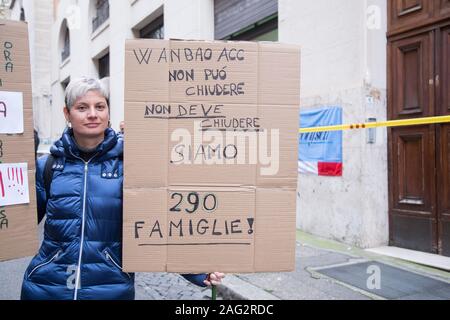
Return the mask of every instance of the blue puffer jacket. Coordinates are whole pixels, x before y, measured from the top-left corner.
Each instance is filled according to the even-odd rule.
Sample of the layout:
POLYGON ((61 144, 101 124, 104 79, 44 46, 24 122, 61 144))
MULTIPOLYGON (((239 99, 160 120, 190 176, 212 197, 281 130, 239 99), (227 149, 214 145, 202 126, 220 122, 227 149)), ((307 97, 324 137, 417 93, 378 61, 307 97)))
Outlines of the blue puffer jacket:
MULTIPOLYGON (((105 140, 97 148, 93 157, 87 163, 79 157, 80 153, 72 137, 72 132, 69 128, 52 148, 51 152, 55 159, 49 198, 47 202, 43 179, 46 157, 39 158, 37 163, 36 180, 38 213, 47 215, 43 243, 38 253, 32 260, 25 273, 22 288, 21 299, 134 299, 134 274, 121 272, 122 244, 122 195, 123 173, 123 140, 111 129, 105 130, 105 140)), ((190 281, 200 286, 204 286, 203 281, 207 275, 183 275, 190 281)))

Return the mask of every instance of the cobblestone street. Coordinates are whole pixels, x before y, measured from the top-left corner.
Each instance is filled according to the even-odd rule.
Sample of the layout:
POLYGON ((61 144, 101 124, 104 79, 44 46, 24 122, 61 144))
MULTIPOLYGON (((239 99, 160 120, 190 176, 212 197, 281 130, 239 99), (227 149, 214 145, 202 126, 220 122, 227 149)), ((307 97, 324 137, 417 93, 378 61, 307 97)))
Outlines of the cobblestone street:
POLYGON ((177 274, 161 273, 136 273, 136 282, 135 286, 136 290, 136 300, 211 300, 211 288, 203 288, 195 285, 186 280, 181 276, 177 274))

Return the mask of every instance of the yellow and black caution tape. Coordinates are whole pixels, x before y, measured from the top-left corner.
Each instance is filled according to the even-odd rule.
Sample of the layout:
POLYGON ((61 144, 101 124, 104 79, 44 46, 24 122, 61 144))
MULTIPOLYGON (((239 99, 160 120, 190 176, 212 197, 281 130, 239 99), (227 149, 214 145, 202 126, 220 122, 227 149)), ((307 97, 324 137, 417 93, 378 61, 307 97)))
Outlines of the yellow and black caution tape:
POLYGON ((419 118, 400 120, 395 120, 379 122, 372 122, 356 124, 338 125, 317 127, 301 128, 299 129, 299 133, 319 132, 328 131, 340 131, 345 130, 364 129, 380 127, 396 127, 403 126, 422 125, 427 124, 446 123, 450 123, 450 116, 440 116, 434 117, 419 118))

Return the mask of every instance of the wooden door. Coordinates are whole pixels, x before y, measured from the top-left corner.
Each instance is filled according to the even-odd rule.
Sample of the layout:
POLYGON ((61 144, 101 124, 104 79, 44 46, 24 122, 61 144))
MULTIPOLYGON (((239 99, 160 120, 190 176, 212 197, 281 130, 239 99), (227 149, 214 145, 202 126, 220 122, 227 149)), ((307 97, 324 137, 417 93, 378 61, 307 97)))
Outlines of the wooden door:
MULTIPOLYGON (((450 256, 450 124, 442 124, 438 126, 438 139, 437 143, 439 150, 438 156, 437 177, 437 193, 438 227, 438 242, 439 252, 443 255, 450 256)), ((439 82, 437 88, 437 102, 440 115, 450 115, 450 26, 441 30, 439 38, 441 38, 436 50, 440 53, 439 63, 437 65, 438 70, 437 74, 441 80, 439 82)))
MULTIPOLYGON (((405 127, 389 129, 389 197, 390 245, 450 256, 450 123, 430 125, 405 127)), ((388 2, 389 31, 388 38, 388 115, 391 120, 424 117, 450 115, 450 0, 393 0, 388 2)))
POLYGON ((434 53, 433 49, 434 37, 433 31, 423 34, 391 42, 389 48, 389 69, 388 67, 390 95, 389 98, 390 102, 389 119, 398 119, 416 117, 424 117, 434 115, 433 101, 434 99, 434 53))
POLYGON ((443 16, 449 16, 450 14, 450 0, 435 0, 437 3, 437 7, 436 12, 435 14, 442 17, 443 16))
POLYGON ((450 25, 449 27, 443 28, 440 33, 437 51, 439 55, 438 69, 436 73, 438 97, 438 101, 437 102, 439 115, 450 115, 450 25))
POLYGON ((440 148, 438 165, 437 186, 438 233, 438 243, 439 253, 446 256, 450 256, 450 124, 446 124, 444 125, 440 125, 440 132, 438 144, 440 148))
POLYGON ((434 12, 433 1, 429 0, 388 0, 388 4, 389 8, 388 13, 388 30, 391 31, 399 29, 409 28, 422 23, 427 20, 432 19, 434 12))
MULTIPOLYGON (((389 156, 390 170, 389 175, 390 197, 390 243, 395 246, 450 256, 450 124, 437 124, 435 125, 395 128, 389 130, 389 156)), ((450 115, 450 25, 433 31, 412 36, 391 42, 389 46, 389 86, 392 90, 389 95, 389 117, 393 119, 446 115, 450 115)))
POLYGON ((389 175, 390 181, 389 185, 390 201, 390 245, 437 254, 437 227, 435 187, 436 186, 435 169, 436 152, 435 147, 435 125, 421 126, 392 128, 389 135, 390 143, 389 161, 391 165, 389 175))

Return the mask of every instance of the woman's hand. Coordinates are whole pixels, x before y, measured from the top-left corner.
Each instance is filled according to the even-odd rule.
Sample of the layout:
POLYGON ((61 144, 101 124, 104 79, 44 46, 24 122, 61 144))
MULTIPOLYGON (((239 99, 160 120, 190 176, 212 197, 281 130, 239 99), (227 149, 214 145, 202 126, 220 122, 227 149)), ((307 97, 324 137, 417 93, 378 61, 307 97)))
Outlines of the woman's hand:
POLYGON ((218 285, 222 283, 222 279, 226 276, 225 275, 224 273, 216 272, 212 272, 214 273, 209 273, 207 278, 204 280, 204 284, 205 284, 208 286, 214 285, 218 285))

